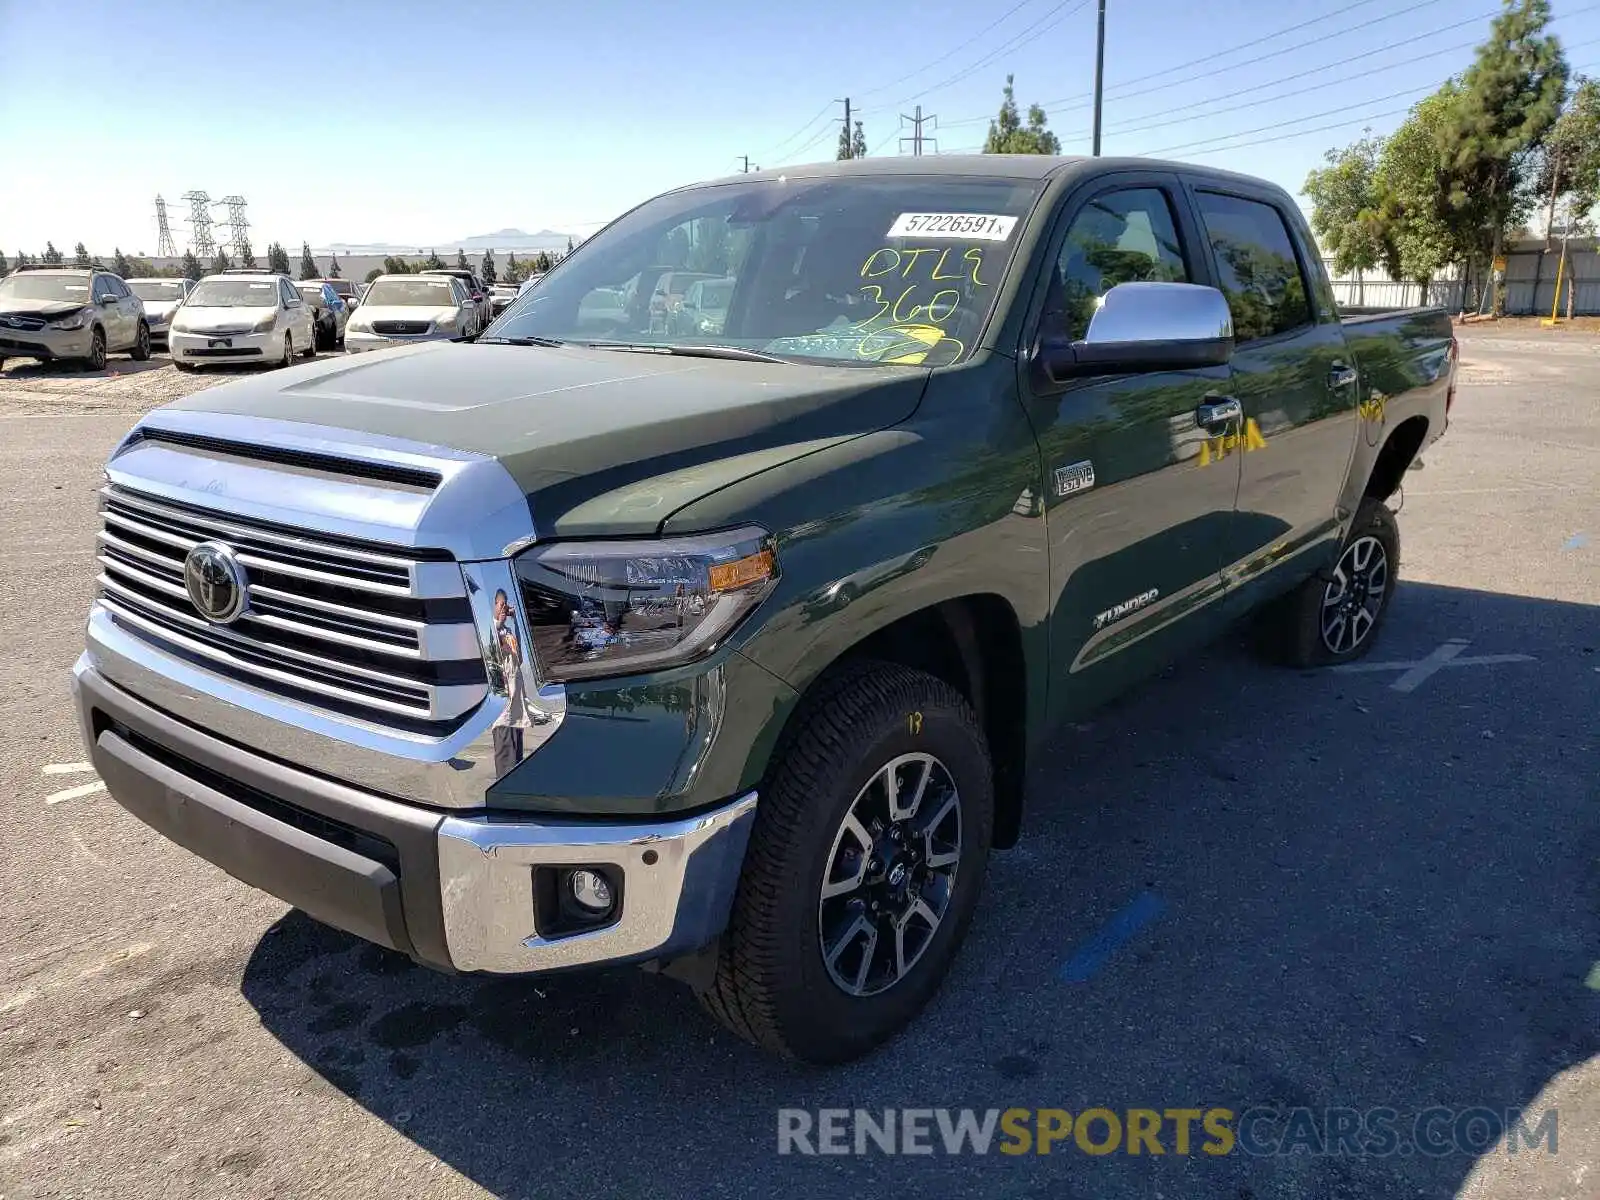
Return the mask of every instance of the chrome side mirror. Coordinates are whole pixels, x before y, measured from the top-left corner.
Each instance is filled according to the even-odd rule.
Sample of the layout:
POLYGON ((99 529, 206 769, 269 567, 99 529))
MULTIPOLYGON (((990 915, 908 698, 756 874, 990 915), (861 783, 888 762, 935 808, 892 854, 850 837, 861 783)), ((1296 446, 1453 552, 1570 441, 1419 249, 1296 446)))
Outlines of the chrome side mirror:
POLYGON ((1191 369, 1224 365, 1230 360, 1234 344, 1232 320, 1225 297, 1218 289, 1209 286, 1168 282, 1129 282, 1115 285, 1100 298, 1083 340, 1043 339, 1035 355, 1036 366, 1053 383, 1085 375, 1191 369))

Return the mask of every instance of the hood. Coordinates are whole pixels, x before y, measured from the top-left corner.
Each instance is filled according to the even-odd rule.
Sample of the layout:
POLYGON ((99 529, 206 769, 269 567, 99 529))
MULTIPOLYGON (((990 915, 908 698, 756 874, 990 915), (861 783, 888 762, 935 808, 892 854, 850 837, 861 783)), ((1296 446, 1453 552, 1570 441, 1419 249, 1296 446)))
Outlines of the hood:
POLYGON ((172 316, 179 306, 179 300, 151 301, 143 301, 143 309, 147 316, 158 319, 166 319, 172 316))
POLYGON ((90 306, 87 301, 67 301, 12 298, 0 298, 0 315, 8 314, 37 316, 51 319, 69 314, 90 306))
POLYGON ((364 305, 358 309, 363 324, 375 321, 410 321, 433 322, 456 317, 458 310, 455 306, 435 307, 420 305, 364 305))
POLYGON ((182 316, 183 324, 186 329, 199 332, 221 329, 237 331, 249 329, 275 310, 266 306, 205 306, 185 305, 182 316))
POLYGON ((809 452, 901 422, 916 408, 929 372, 919 367, 834 367, 704 359, 630 352, 437 342, 403 347, 242 379, 193 394, 161 410, 174 416, 189 411, 296 421, 495 457, 528 497, 539 536, 634 535, 653 532, 677 509, 721 487, 809 452))

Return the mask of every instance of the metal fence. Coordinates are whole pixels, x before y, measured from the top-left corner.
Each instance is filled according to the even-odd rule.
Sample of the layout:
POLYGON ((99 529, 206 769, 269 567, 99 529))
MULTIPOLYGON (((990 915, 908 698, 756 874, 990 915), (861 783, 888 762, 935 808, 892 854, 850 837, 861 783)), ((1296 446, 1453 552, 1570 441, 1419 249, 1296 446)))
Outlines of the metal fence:
MULTIPOLYGON (((1367 272, 1360 278, 1335 274, 1331 260, 1324 260, 1338 303, 1344 307, 1401 308, 1433 303, 1455 312, 1476 299, 1475 290, 1464 298, 1463 281, 1453 276, 1434 281, 1424 299, 1420 284, 1393 280, 1383 272, 1367 272)), ((1555 292, 1561 248, 1557 241, 1547 251, 1542 240, 1514 245, 1506 254, 1506 314, 1511 315, 1549 315, 1556 300, 1555 292)), ((1566 315, 1570 287, 1573 315, 1600 315, 1600 250, 1594 238, 1570 241, 1562 274, 1559 315, 1566 315)))

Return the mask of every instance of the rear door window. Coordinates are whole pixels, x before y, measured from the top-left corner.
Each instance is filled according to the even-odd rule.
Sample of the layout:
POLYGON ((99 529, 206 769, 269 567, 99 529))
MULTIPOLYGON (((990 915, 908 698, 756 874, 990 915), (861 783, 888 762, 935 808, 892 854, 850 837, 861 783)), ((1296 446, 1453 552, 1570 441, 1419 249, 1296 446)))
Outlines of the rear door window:
POLYGON ((1236 344, 1275 336, 1311 325, 1312 317, 1304 274, 1282 213, 1270 203, 1202 190, 1196 196, 1218 274, 1218 282, 1231 310, 1236 344))

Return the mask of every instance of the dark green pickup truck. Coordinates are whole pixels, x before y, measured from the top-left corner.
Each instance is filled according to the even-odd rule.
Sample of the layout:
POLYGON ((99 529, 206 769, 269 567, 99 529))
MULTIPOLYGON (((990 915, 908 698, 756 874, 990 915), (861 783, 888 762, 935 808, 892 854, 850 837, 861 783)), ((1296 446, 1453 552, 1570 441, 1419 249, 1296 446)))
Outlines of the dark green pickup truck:
POLYGON ((769 1049, 819 1062, 859 1056, 908 1022, 941 982, 978 903, 988 853, 1018 838, 1028 757, 1049 732, 1252 612, 1270 651, 1297 665, 1346 661, 1370 648, 1394 589, 1399 540, 1387 500, 1423 447, 1445 432, 1456 348, 1445 314, 1422 309, 1341 321, 1305 222, 1285 192, 1256 180, 1174 163, 986 156, 835 162, 681 189, 641 204, 584 244, 471 343, 406 346, 223 384, 146 416, 109 459, 97 553, 101 584, 74 679, 85 742, 113 797, 142 820, 235 875, 334 925, 448 971, 530 973, 635 961, 687 981, 727 1026, 769 1049))

